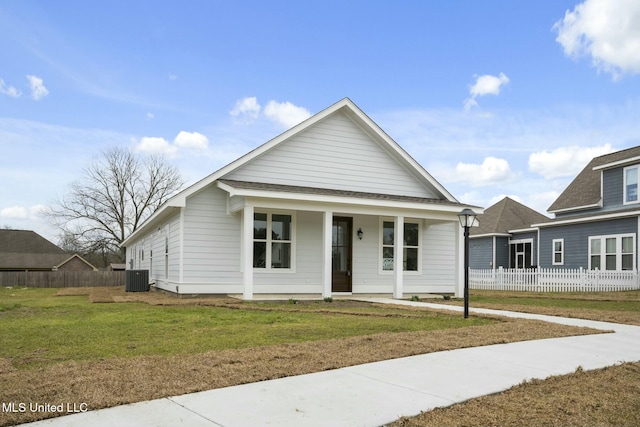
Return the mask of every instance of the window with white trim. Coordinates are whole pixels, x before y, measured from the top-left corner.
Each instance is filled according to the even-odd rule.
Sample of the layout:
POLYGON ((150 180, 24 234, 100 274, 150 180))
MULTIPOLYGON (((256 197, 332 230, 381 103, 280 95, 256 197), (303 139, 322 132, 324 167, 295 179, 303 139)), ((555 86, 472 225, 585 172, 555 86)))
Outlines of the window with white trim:
MULTIPOLYGON (((421 267, 420 257, 421 251, 420 239, 421 233, 420 222, 404 221, 404 228, 402 251, 403 249, 403 271, 415 272, 419 272, 421 267)), ((392 221, 382 221, 382 238, 381 245, 382 271, 394 271, 395 237, 395 223, 392 221)))
POLYGON ((256 212, 254 215, 254 230, 253 267, 261 269, 292 269, 293 242, 293 216, 288 214, 268 213, 262 213, 256 212))
POLYGON ((553 239, 552 243, 553 249, 553 256, 552 265, 564 265, 564 239, 553 239))
POLYGON ((420 223, 405 222, 404 225, 403 258, 403 271, 419 271, 420 261, 420 223))
POLYGON ((640 165, 635 165, 624 168, 623 173, 623 178, 624 182, 623 187, 623 203, 626 204, 637 203, 640 201, 638 197, 638 183, 639 169, 640 165))
POLYGON ((383 221, 382 226, 382 271, 394 271, 394 242, 395 238, 394 233, 394 221, 383 221))
POLYGON ((627 234, 624 235, 593 236, 589 237, 589 268, 593 270, 595 269, 606 270, 635 270, 636 266, 635 245, 635 234, 627 234))

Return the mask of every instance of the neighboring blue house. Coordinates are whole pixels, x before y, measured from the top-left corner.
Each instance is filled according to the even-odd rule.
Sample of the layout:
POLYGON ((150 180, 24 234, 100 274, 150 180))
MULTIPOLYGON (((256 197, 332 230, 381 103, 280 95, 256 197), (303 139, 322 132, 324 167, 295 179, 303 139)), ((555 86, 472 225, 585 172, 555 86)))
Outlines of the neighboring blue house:
POLYGON ((638 231, 640 227, 640 199, 638 193, 638 181, 640 173, 640 146, 594 158, 578 175, 551 206, 548 211, 556 215, 554 219, 531 224, 533 228, 539 229, 540 267, 579 268, 609 270, 634 270, 638 268, 638 231))
POLYGON ((484 214, 478 215, 479 226, 472 228, 470 232, 470 258, 469 262, 472 269, 528 268, 536 266, 538 257, 538 229, 530 227, 532 223, 548 221, 549 218, 526 206, 506 196, 500 201, 485 210, 484 214))

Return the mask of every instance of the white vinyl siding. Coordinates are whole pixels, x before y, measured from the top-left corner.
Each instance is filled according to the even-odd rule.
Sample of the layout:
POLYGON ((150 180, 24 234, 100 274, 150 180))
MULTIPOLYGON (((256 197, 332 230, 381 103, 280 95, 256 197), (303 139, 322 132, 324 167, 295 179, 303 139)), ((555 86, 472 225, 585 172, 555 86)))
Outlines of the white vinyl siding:
MULTIPOLYGON (((212 186, 190 197, 188 201, 184 216, 184 281, 188 283, 210 283, 224 285, 241 284, 240 261, 240 239, 241 227, 240 216, 227 213, 227 195, 224 191, 212 186)), ((226 288, 220 292, 239 292, 234 288, 226 288)))
POLYGON ((422 232, 421 242, 422 246, 421 257, 421 275, 410 272, 405 273, 403 286, 405 295, 429 292, 438 293, 453 293, 455 288, 456 276, 457 243, 456 236, 456 230, 460 227, 456 217, 456 222, 438 223, 432 223, 427 220, 422 222, 422 232))
POLYGON ((352 191, 435 198, 440 198, 415 173, 411 173, 394 155, 360 128, 343 113, 336 113, 283 143, 224 177, 226 179, 352 191))

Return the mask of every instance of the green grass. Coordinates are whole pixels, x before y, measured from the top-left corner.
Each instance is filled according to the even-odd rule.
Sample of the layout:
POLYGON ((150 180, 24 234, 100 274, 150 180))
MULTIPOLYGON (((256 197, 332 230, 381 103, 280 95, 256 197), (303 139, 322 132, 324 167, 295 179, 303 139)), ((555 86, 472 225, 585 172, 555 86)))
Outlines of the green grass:
POLYGON ((170 355, 200 353, 212 350, 230 349, 328 339, 389 332, 402 332, 454 328, 488 324, 494 320, 475 317, 466 320, 454 315, 435 314, 431 312, 412 312, 412 317, 400 316, 398 308, 361 309, 359 315, 339 313, 341 304, 322 304, 322 309, 336 309, 336 313, 318 313, 312 311, 293 312, 271 305, 272 311, 263 311, 201 306, 155 306, 142 303, 91 304, 86 296, 55 296, 56 289, 11 289, 1 288, 0 293, 0 334, 3 343, 0 347, 0 357, 12 359, 13 365, 23 370, 70 360, 94 360, 142 355, 170 355), (386 315, 369 316, 360 314, 368 311, 386 315))
POLYGON ((505 296, 487 295, 487 296, 473 292, 470 296, 470 304, 476 303, 506 305, 518 305, 562 308, 600 310, 605 311, 625 311, 636 312, 640 311, 640 301, 619 300, 615 301, 609 300, 597 300, 574 298, 570 298, 570 295, 542 294, 539 296, 513 296, 513 293, 505 293, 505 296))

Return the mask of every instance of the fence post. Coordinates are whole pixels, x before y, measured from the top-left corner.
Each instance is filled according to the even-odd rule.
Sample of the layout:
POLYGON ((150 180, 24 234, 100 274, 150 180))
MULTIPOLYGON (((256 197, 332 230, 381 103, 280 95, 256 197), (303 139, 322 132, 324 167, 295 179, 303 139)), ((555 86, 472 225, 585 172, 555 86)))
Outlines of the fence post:
POLYGON ((497 276, 497 280, 498 288, 499 290, 503 290, 503 268, 501 265, 498 269, 497 276))

